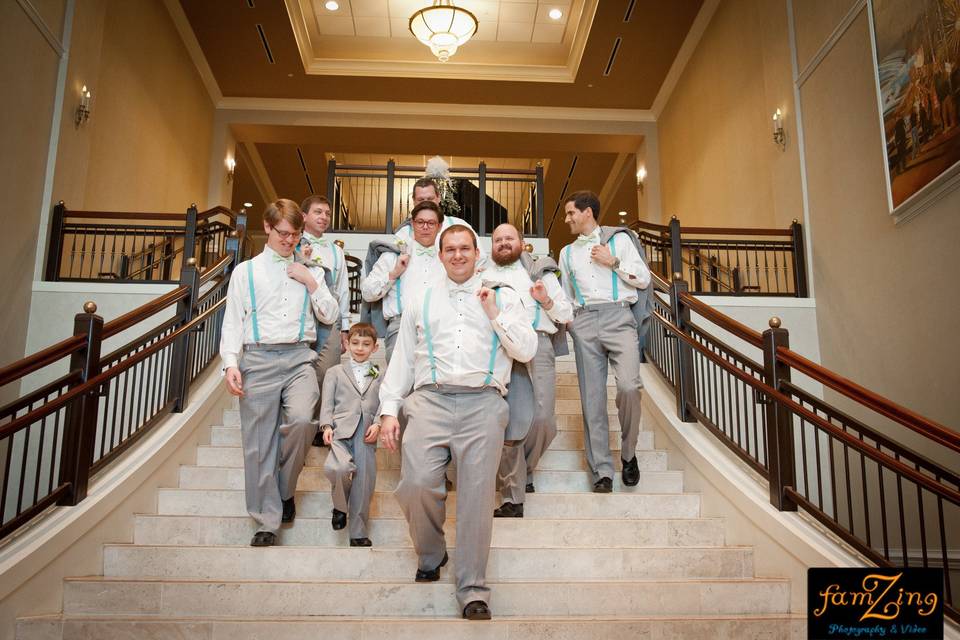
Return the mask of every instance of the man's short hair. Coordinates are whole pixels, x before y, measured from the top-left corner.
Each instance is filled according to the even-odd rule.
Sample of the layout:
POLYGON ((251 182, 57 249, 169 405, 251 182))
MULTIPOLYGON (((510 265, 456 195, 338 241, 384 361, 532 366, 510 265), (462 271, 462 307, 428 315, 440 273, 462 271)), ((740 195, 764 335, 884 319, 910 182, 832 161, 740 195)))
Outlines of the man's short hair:
POLYGON ((424 210, 428 210, 434 212, 436 215, 438 223, 442 225, 444 218, 444 214, 438 205, 431 201, 423 201, 414 207, 410 215, 411 221, 416 219, 417 215, 424 210))
POLYGON ((305 214, 309 213, 310 208, 316 204, 326 204, 330 209, 332 214, 333 205, 325 195, 309 195, 301 204, 301 211, 305 214))
POLYGON ((583 211, 589 207, 592 211, 594 219, 598 220, 600 216, 600 210, 601 204, 599 198, 594 192, 587 190, 573 192, 565 199, 564 204, 572 201, 578 210, 583 211))
POLYGON ((453 224, 441 233, 439 246, 441 251, 443 250, 443 243, 446 236, 452 232, 468 232, 472 240, 474 249, 478 249, 477 237, 471 228, 462 224, 453 224))
POLYGON ((362 322, 359 322, 350 327, 348 334, 348 340, 356 336, 368 338, 372 338, 375 342, 378 337, 375 327, 371 324, 362 322))
POLYGON ((299 206, 294 201, 285 198, 281 198, 268 205, 263 215, 264 221, 271 227, 275 227, 283 220, 288 221, 293 228, 299 231, 303 229, 304 225, 304 216, 299 206))
POLYGON ((411 193, 411 198, 415 192, 416 188, 423 188, 432 187, 437 195, 439 196, 440 192, 439 187, 436 181, 432 178, 427 177, 423 177, 415 181, 411 193))

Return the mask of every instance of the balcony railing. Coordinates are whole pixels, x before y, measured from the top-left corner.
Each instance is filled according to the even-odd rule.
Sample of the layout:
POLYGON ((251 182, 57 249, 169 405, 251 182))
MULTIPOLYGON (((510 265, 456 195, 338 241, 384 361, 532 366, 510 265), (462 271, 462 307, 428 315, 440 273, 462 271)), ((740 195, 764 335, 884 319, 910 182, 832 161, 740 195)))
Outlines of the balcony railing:
POLYGON ((689 284, 691 292, 696 294, 778 296, 807 297, 808 293, 802 226, 795 220, 789 229, 683 227, 675 216, 667 226, 638 221, 631 224, 645 249, 651 271, 670 281, 677 272, 689 284))
MULTIPOLYGON (((424 175, 424 167, 396 166, 392 160, 384 166, 362 165, 341 165, 329 160, 327 193, 332 195, 334 213, 331 232, 345 232, 392 233, 408 217, 411 207, 413 184, 424 175)), ((477 167, 451 168, 450 174, 453 190, 452 195, 460 207, 457 217, 463 218, 481 235, 488 235, 498 225, 504 222, 512 223, 528 237, 543 237, 543 169, 540 165, 534 170, 512 169, 491 169, 481 162, 477 167)))

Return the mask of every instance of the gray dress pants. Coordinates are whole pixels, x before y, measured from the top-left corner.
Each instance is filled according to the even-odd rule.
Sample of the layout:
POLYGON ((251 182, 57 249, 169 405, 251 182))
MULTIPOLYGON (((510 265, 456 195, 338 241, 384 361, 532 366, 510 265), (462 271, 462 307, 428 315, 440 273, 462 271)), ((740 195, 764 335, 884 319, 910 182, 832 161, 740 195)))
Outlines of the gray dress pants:
POLYGON ((408 522, 420 569, 433 569, 439 565, 446 551, 443 529, 446 513, 445 470, 451 461, 457 464, 456 549, 453 557, 457 599, 461 607, 475 600, 489 602, 490 589, 484 583, 492 533, 496 474, 509 412, 506 402, 495 389, 469 390, 458 388, 431 390, 424 387, 413 392, 403 403, 409 423, 402 439, 402 462, 401 479, 395 494, 408 522))
POLYGON ((331 483, 333 508, 348 514, 349 538, 361 538, 368 537, 368 527, 370 502, 375 488, 377 472, 376 444, 364 443, 365 426, 360 422, 351 438, 335 439, 331 442, 330 451, 324 465, 324 473, 331 483))
POLYGON ((642 384, 639 374, 639 351, 636 320, 629 307, 622 303, 607 303, 576 310, 571 332, 573 337, 582 412, 584 419, 584 444, 587 461, 595 481, 602 477, 613 478, 614 465, 609 443, 606 384, 608 373, 608 362, 613 365, 617 389, 616 404, 621 430, 622 457, 629 461, 634 458, 640 425, 642 384))
POLYGON ((293 497, 306 454, 318 426, 315 416, 320 396, 315 367, 316 353, 305 344, 295 345, 246 345, 239 362, 244 394, 239 400, 244 464, 246 505, 249 515, 259 524, 258 531, 277 532, 281 525, 282 500, 293 497))
POLYGON ((533 481, 533 472, 541 457, 548 449, 557 433, 555 410, 556 381, 555 368, 555 352, 550 335, 538 331, 538 348, 531 365, 532 380, 536 405, 533 421, 526 437, 521 443, 511 446, 504 445, 497 478, 503 500, 516 504, 523 504, 525 497, 525 485, 533 481))

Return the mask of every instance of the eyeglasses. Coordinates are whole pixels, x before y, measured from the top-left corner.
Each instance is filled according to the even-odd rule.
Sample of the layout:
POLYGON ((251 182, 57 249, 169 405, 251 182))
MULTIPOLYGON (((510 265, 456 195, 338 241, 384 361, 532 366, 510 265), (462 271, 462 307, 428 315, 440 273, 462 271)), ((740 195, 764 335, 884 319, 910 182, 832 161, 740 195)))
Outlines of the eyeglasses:
POLYGON ((281 239, 286 240, 290 238, 298 239, 301 235, 301 231, 297 231, 289 232, 279 230, 275 227, 271 227, 271 230, 276 232, 281 239))
POLYGON ((412 221, 412 224, 417 226, 421 228, 432 228, 438 226, 438 222, 434 220, 417 219, 412 221))

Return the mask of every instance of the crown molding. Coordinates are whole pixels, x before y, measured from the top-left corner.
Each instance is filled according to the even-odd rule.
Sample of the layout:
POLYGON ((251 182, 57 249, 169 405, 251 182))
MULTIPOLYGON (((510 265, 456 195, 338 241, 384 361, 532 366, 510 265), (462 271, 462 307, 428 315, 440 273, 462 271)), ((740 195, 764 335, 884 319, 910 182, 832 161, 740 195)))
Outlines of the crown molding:
MULTIPOLYGON (((15 0, 42 36, 57 55, 58 57, 62 58, 66 52, 63 42, 55 35, 38 10, 30 0, 15 0)), ((68 17, 65 15, 64 20, 68 17)))
POLYGON ((217 105, 223 98, 221 90, 203 52, 200 44, 178 0, 164 0, 164 4, 201 79, 213 104, 217 105))
POLYGON ((696 49, 714 14, 721 0, 704 0, 702 5, 681 46, 656 96, 651 110, 657 119, 661 115, 688 63, 696 49))
POLYGON ((423 61, 382 59, 378 60, 319 58, 315 56, 313 43, 310 32, 306 27, 306 18, 300 0, 284 0, 305 74, 311 75, 445 79, 462 80, 466 78, 473 80, 520 82, 574 83, 576 78, 600 0, 584 0, 576 30, 564 63, 555 65, 535 65, 476 63, 453 61, 441 64, 434 60, 423 61))

